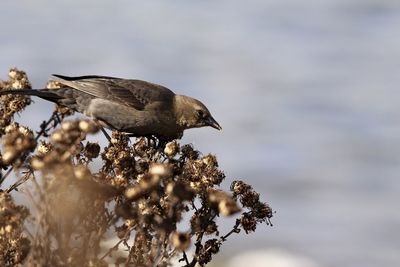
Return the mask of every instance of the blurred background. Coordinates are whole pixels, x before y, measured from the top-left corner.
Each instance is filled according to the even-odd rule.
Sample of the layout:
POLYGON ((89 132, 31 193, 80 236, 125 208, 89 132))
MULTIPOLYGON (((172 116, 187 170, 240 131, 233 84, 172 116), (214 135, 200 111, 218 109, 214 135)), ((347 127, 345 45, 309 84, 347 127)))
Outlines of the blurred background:
MULTIPOLYGON (((216 154, 227 177, 224 187, 239 178, 251 183, 276 212, 272 227, 258 227, 256 234, 233 236, 224 246, 212 266, 315 266, 340 267, 400 266, 400 215, 398 206, 400 202, 400 96, 398 86, 400 82, 400 0, 310 0, 194 1, 172 0, 136 1, 20 0, 0 2, 0 77, 5 80, 9 68, 15 66, 27 72, 35 89, 44 87, 51 74, 78 75, 96 74, 147 80, 167 86, 177 92, 195 97, 205 102, 224 129, 222 133, 208 128, 187 131, 181 143, 192 143, 203 152, 216 154)), ((35 127, 48 117, 53 108, 52 104, 37 99, 17 120, 35 127)), ((226 231, 232 226, 229 220, 226 224, 226 231)))

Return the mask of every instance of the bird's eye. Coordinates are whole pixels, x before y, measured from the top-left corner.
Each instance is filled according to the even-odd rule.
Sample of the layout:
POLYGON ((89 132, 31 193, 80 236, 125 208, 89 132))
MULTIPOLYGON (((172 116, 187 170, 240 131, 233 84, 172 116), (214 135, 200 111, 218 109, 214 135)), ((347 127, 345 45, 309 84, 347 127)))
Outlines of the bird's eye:
POLYGON ((204 118, 205 117, 205 113, 201 110, 197 110, 197 115, 198 113, 199 118, 204 118))

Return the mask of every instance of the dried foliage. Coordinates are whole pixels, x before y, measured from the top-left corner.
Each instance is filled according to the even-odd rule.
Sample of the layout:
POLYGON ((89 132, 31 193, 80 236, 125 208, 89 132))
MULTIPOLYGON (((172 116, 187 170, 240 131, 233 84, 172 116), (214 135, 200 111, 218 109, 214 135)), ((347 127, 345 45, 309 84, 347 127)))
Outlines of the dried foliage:
MULTIPOLYGON (((16 96, 8 95, 2 95, 1 98, 2 105, 0 107, 0 135, 3 135, 6 128, 10 124, 14 114, 23 110, 26 106, 30 104, 30 98, 25 96, 20 95, 16 96)), ((32 87, 29 81, 25 72, 12 68, 9 72, 9 80, 5 81, 0 81, 0 88, 17 89, 27 89, 32 87)))
POLYGON ((28 209, 25 207, 16 205, 9 194, 4 192, 0 192, 0 262, 1 266, 13 266, 23 262, 27 255, 31 246, 29 239, 23 235, 24 228, 23 225, 25 220, 29 214, 28 209))
MULTIPOLYGON (((99 131, 97 125, 90 121, 64 120, 72 111, 58 106, 49 120, 42 123, 36 136, 31 130, 12 121, 14 113, 22 111, 30 102, 29 98, 13 95, 1 96, 0 119, 3 149, 0 161, 1 167, 9 170, 0 179, 1 184, 13 168, 22 169, 22 176, 11 186, 0 193, 0 266, 14 266, 22 263, 31 266, 107 266, 111 264, 129 266, 169 266, 173 258, 178 258, 182 266, 206 265, 231 234, 239 233, 242 228, 246 233, 254 232, 259 223, 270 224, 272 209, 260 200, 259 194, 241 180, 232 183, 230 192, 223 191, 220 186, 226 175, 219 169, 216 157, 210 154, 204 156, 190 145, 180 145, 176 140, 163 145, 155 139, 138 138, 132 143, 125 134, 114 132, 108 146, 101 150, 100 144, 86 141, 86 137, 99 131), (217 218, 221 216, 237 216, 236 223, 227 234, 220 234, 217 218), (29 208, 16 205, 11 196, 22 187, 33 203, 29 208)), ((0 88, 26 88, 30 85, 25 73, 12 68, 9 81, 0 82, 0 88)), ((57 83, 51 82, 47 87, 56 87, 57 83)))

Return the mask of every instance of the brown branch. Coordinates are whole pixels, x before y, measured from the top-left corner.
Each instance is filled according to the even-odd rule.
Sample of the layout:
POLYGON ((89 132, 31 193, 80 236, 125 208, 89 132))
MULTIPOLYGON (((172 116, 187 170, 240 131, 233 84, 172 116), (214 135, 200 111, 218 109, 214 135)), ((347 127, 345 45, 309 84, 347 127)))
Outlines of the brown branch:
POLYGON ((17 180, 14 184, 9 187, 6 191, 8 193, 12 192, 13 190, 17 190, 19 186, 26 182, 28 180, 29 180, 32 175, 34 175, 34 172, 31 170, 30 170, 26 172, 24 176, 17 180))

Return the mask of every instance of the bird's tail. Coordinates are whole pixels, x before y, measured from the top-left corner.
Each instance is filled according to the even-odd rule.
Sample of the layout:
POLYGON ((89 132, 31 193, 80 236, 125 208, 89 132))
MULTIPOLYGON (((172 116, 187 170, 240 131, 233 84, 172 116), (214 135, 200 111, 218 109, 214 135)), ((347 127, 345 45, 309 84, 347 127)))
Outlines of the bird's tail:
POLYGON ((29 89, 8 89, 4 90, 0 90, 0 96, 9 94, 16 95, 25 95, 36 96, 50 101, 55 102, 61 98, 60 95, 57 94, 55 89, 41 89, 37 90, 29 89))

